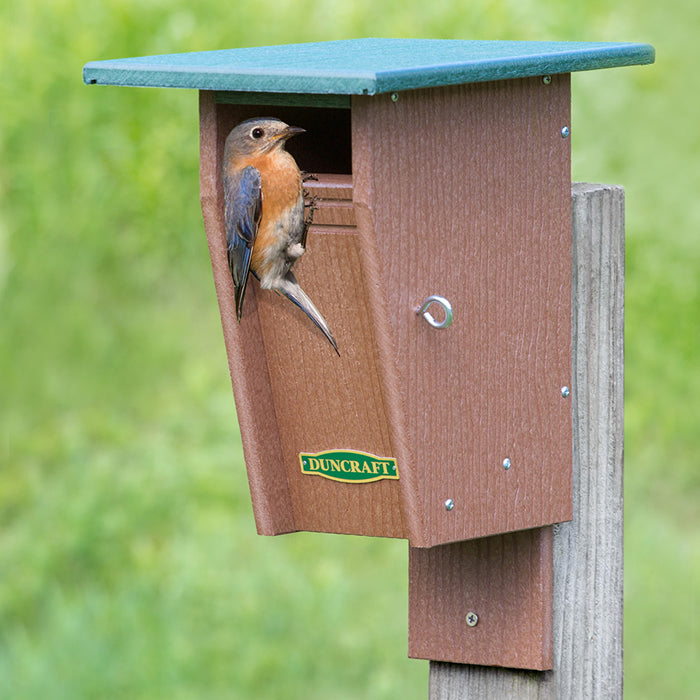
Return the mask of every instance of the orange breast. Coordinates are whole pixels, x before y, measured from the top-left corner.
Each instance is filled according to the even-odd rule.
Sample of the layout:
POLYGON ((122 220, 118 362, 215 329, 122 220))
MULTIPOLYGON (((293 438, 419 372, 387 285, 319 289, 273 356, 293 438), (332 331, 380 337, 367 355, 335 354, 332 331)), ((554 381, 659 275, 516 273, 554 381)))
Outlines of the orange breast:
POLYGON ((261 174, 262 197, 262 213, 251 260, 251 268, 257 272, 263 272, 266 255, 269 250, 281 244, 280 237, 288 235, 287 231, 276 225, 298 201, 302 187, 300 172, 293 158, 285 151, 273 151, 275 152, 254 158, 245 164, 257 168, 261 174))

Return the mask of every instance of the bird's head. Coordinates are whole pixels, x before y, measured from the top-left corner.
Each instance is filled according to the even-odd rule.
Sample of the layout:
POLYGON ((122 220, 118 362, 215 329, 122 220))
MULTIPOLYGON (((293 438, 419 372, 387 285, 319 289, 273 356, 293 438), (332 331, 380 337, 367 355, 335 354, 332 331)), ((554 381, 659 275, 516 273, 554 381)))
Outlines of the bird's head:
POLYGON ((237 125, 230 133, 226 141, 226 157, 257 156, 278 148, 283 149, 287 140, 295 135, 305 132, 303 128, 290 126, 278 119, 272 118, 256 118, 247 120, 237 125))

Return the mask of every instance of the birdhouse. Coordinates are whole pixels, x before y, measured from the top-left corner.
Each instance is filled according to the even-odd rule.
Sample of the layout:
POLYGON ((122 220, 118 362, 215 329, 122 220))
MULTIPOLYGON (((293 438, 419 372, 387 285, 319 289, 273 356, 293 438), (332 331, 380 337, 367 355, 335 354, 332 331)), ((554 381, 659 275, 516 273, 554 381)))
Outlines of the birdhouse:
MULTIPOLYGON (((570 74, 575 71, 652 62, 654 50, 645 44, 362 39, 103 61, 86 64, 83 78, 87 84, 191 88, 200 90, 201 200, 257 528, 261 534, 272 535, 302 530, 407 539, 413 548, 427 548, 551 525, 572 518, 571 311, 571 149, 570 74), (250 281, 239 322, 236 315, 232 277, 227 263, 222 172, 225 137, 241 120, 271 116, 307 130, 287 144, 304 174, 306 195, 314 210, 305 253, 294 266, 295 275, 326 320, 337 342, 338 355, 310 320, 286 299, 250 281)), ((552 558, 546 537, 528 545, 552 558)), ((411 578, 419 581, 428 560, 420 559, 411 578)))

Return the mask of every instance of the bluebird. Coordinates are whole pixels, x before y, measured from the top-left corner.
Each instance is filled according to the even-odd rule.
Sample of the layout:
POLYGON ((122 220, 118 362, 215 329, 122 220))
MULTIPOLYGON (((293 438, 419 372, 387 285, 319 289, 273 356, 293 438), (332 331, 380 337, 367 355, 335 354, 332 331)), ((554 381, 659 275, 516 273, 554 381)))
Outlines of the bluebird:
POLYGON ((235 288, 236 315, 239 323, 248 279, 250 271, 259 280, 262 288, 275 290, 301 308, 323 333, 339 355, 337 345, 324 318, 297 282, 291 268, 305 251, 308 226, 305 220, 302 175, 294 159, 285 149, 286 140, 306 130, 272 118, 257 118, 242 122, 231 131, 226 140, 224 153, 223 182, 225 201, 225 220, 228 261, 235 288))

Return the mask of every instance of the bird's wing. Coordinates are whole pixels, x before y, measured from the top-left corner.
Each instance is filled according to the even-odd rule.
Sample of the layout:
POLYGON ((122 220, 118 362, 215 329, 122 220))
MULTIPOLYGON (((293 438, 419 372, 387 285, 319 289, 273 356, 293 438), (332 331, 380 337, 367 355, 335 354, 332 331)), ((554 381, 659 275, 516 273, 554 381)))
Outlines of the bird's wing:
POLYGON ((235 287, 236 318, 240 321, 243 300, 249 274, 252 251, 262 212, 262 193, 260 172, 252 166, 248 166, 232 175, 224 174, 225 220, 228 262, 235 287))

